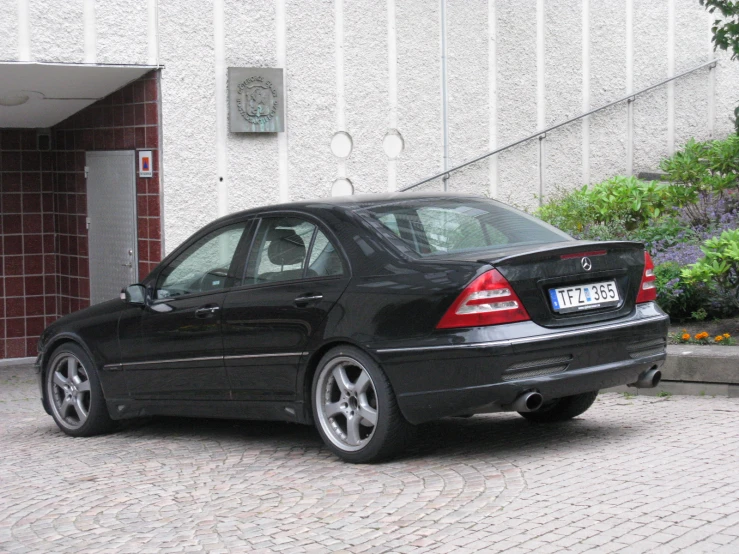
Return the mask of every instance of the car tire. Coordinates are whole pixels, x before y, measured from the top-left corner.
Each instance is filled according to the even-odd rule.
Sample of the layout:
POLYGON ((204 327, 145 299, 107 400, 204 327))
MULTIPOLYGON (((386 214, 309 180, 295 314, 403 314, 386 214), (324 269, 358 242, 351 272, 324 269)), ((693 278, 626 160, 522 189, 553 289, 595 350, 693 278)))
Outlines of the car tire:
POLYGON ((46 366, 44 383, 46 398, 53 418, 59 428, 68 435, 76 437, 84 437, 107 433, 113 429, 115 423, 110 417, 97 373, 92 361, 81 347, 73 343, 64 343, 52 353, 46 366))
POLYGON ((565 421, 571 419, 580 415, 590 408, 598 395, 598 391, 564 397, 547 402, 538 410, 531 412, 519 412, 520 415, 530 421, 540 423, 548 423, 565 421))
POLYGON ((395 396, 389 381, 379 365, 368 355, 360 349, 350 346, 341 346, 329 350, 320 361, 315 373, 312 386, 312 404, 314 420, 319 433, 329 449, 344 461, 352 463, 372 463, 387 459, 398 453, 407 444, 413 429, 400 412, 395 396))

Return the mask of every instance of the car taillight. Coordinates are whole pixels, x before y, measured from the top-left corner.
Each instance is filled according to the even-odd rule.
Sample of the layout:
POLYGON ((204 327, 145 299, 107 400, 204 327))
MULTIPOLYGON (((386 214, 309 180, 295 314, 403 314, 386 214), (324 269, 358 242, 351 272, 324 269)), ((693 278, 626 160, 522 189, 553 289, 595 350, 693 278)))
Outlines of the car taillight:
POLYGON ((654 265, 650 255, 645 250, 645 262, 643 274, 640 285, 639 291, 637 296, 636 303, 642 303, 654 301, 656 300, 657 294, 654 271, 654 265))
POLYGON ((508 282, 498 271, 493 269, 481 275, 468 285, 447 311, 437 326, 438 329, 494 325, 529 320, 530 318, 526 310, 508 282))

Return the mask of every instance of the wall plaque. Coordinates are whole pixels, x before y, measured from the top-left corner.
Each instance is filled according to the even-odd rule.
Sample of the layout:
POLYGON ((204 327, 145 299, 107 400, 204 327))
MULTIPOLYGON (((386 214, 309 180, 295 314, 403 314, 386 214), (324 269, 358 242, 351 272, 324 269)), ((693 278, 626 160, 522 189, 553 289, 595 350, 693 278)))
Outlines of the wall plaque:
POLYGON ((229 124, 231 132, 266 133, 283 132, 284 128, 285 101, 283 83, 283 68, 245 68, 229 67, 228 72, 229 124))

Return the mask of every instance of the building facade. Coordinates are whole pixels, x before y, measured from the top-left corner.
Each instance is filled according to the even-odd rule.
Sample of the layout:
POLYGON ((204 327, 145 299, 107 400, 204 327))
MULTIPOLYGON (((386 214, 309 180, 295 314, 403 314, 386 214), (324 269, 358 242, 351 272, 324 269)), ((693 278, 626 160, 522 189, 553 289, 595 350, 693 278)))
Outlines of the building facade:
POLYGON ((659 160, 689 139, 723 138, 734 131, 732 114, 739 88, 739 65, 710 43, 711 16, 694 0, 214 0, 0 0, 0 194, 1 250, 0 357, 33 356, 41 329, 58 317, 114 294, 116 286, 143 278, 157 262, 203 224, 228 213, 264 204, 326 196, 350 185, 356 193, 393 191, 527 136, 533 139, 418 188, 485 194, 529 208, 555 191, 614 176, 658 169, 659 160), (240 132, 234 126, 233 88, 247 81, 229 80, 229 68, 279 68, 285 85, 273 94, 262 87, 270 102, 279 96, 282 132, 240 132), (544 135, 546 128, 695 68, 694 72, 544 135))

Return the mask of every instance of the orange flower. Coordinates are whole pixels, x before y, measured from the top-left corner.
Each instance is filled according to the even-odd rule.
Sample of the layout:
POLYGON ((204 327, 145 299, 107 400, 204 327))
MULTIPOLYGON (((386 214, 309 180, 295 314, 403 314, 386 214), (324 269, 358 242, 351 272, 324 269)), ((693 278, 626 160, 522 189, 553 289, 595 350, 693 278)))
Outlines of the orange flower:
POLYGON ((689 333, 684 333, 681 337, 682 340, 686 341, 690 339, 691 337, 689 333))
POLYGON ((701 340, 706 338, 709 336, 707 332, 703 331, 705 332, 703 332, 696 334, 694 338, 697 340, 701 340))
POLYGON ((728 333, 724 333, 723 336, 723 337, 727 339, 731 337, 732 336, 728 333))
POLYGON ((721 335, 719 335, 715 337, 714 341, 718 343, 724 340, 724 337, 721 335))

